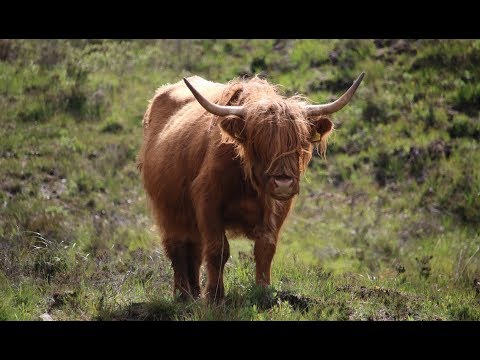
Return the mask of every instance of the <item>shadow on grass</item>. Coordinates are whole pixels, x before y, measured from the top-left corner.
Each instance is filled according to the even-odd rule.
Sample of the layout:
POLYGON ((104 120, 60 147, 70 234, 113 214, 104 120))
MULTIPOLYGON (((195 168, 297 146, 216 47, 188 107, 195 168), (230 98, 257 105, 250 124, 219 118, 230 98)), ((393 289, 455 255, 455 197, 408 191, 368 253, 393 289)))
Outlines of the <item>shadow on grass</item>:
POLYGON ((315 299, 293 293, 285 290, 279 291, 272 287, 263 288, 263 287, 256 286, 251 289, 247 295, 248 303, 257 305, 262 310, 266 310, 270 309, 281 302, 286 302, 295 310, 303 312, 307 311, 311 305, 317 302, 315 299))
POLYGON ((162 300, 157 300, 151 302, 133 303, 115 310, 101 309, 96 319, 102 321, 170 321, 176 319, 176 315, 182 312, 182 304, 174 301, 162 300))
POLYGON ((305 312, 309 310, 310 305, 318 303, 316 300, 287 291, 277 291, 272 287, 264 288, 255 286, 241 294, 234 291, 226 296, 225 300, 218 304, 208 304, 205 299, 184 302, 172 299, 159 299, 148 302, 132 303, 120 308, 112 309, 102 308, 95 320, 106 321, 155 321, 190 320, 249 320, 247 315, 240 315, 244 309, 256 304, 259 310, 266 311, 283 302, 287 302, 292 308, 298 311, 305 312))

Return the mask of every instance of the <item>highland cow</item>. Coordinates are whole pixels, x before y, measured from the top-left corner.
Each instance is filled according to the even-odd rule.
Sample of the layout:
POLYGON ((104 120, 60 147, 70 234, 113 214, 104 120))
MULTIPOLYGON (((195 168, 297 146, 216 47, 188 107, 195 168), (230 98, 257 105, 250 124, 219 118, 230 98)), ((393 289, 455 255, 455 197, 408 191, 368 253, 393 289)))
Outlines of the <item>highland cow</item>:
POLYGON ((182 299, 196 298, 201 294, 199 275, 201 264, 206 262, 207 278, 205 294, 208 300, 221 300, 224 296, 223 271, 230 254, 226 233, 230 237, 242 235, 254 241, 254 255, 256 266, 256 283, 265 286, 270 284, 271 263, 275 253, 280 230, 290 210, 294 196, 299 193, 299 181, 311 158, 314 144, 324 155, 328 138, 334 127, 328 116, 344 107, 350 100, 363 79, 363 72, 349 89, 337 100, 328 104, 312 105, 302 96, 284 97, 277 87, 257 77, 247 80, 234 80, 225 85, 208 81, 196 76, 158 88, 143 117, 144 142, 138 158, 144 185, 166 254, 171 261, 174 272, 174 295, 178 293, 182 299))

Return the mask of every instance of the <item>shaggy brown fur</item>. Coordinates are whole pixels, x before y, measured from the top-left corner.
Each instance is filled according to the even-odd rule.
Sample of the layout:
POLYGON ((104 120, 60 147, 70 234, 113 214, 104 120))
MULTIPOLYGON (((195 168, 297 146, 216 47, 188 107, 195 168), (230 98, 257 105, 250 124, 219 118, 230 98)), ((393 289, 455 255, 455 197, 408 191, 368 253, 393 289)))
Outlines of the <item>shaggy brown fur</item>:
POLYGON ((243 235, 255 241, 256 283, 266 285, 270 284, 270 269, 281 227, 292 205, 292 197, 299 192, 299 178, 311 159, 312 143, 320 143, 320 152, 325 153, 327 139, 334 126, 326 117, 307 118, 303 107, 307 102, 301 97, 286 98, 279 93, 278 88, 259 78, 254 78, 248 81, 235 80, 225 85, 211 82, 195 76, 188 79, 193 86, 208 99, 221 105, 244 105, 246 116, 241 118, 235 116, 217 117, 204 110, 183 82, 160 87, 150 103, 143 119, 144 143, 139 155, 139 168, 142 172, 144 184, 165 249, 174 269, 174 294, 177 290, 183 298, 200 296, 199 271, 202 261, 206 262, 207 275, 206 296, 211 300, 218 300, 224 297, 223 274, 224 266, 229 257, 229 245, 225 234, 243 235), (289 198, 276 199, 276 181, 291 180, 289 198))

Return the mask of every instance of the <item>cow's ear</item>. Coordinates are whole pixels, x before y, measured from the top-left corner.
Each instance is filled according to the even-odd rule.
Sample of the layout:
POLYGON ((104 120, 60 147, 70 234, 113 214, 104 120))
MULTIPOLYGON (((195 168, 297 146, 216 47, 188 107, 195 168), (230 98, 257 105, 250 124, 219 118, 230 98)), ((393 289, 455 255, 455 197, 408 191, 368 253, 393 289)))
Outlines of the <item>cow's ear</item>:
POLYGON ((315 119, 311 119, 310 122, 312 123, 311 136, 311 141, 314 142, 318 142, 322 140, 327 139, 333 130, 333 124, 328 118, 324 117, 320 117, 315 119))
POLYGON ((246 138, 245 135, 245 120, 237 116, 228 116, 220 120, 219 124, 222 130, 232 138, 241 143, 244 143, 246 138))

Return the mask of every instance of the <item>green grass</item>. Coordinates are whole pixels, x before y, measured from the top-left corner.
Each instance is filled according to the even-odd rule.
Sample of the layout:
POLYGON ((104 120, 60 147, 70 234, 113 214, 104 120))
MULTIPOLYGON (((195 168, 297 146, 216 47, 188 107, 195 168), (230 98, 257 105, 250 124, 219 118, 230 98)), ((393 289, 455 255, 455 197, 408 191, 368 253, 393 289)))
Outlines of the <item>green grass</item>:
POLYGON ((423 40, 400 43, 365 40, 201 40, 70 41, 0 40, 0 267, 0 320, 38 320, 44 312, 59 320, 480 320, 480 227, 479 123, 480 40, 423 40), (286 94, 303 93, 316 102, 328 101, 346 89, 362 70, 368 73, 351 104, 333 117, 337 128, 330 142, 326 160, 315 155, 305 175, 295 208, 284 227, 273 265, 271 288, 255 287, 252 243, 244 239, 231 240, 231 256, 225 272, 226 300, 218 306, 207 305, 203 299, 182 304, 172 297, 172 270, 154 231, 135 162, 142 138, 141 120, 149 99, 160 85, 196 74, 220 83, 251 72, 264 73, 272 82, 281 84, 286 94))

